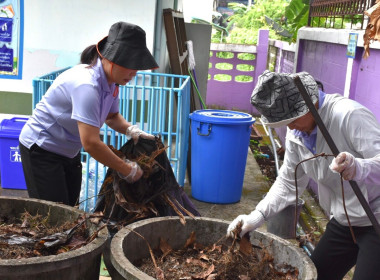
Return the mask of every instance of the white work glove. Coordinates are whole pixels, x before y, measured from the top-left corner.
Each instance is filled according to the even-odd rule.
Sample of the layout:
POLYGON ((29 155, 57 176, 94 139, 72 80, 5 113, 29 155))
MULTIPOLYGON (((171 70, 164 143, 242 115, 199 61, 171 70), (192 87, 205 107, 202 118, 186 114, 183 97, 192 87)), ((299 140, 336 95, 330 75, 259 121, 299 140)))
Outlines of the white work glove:
POLYGON ((232 238, 234 237, 234 233, 233 232, 240 221, 242 222, 242 227, 240 235, 240 237, 243 237, 247 232, 252 231, 261 226, 265 221, 265 219, 263 215, 260 211, 256 210, 253 210, 249 215, 240 215, 231 222, 227 230, 227 236, 232 238))
POLYGON ((347 152, 341 152, 333 159, 329 167, 333 172, 338 173, 342 173, 342 175, 343 179, 348 180, 352 180, 355 178, 356 174, 356 162, 355 157, 351 154, 347 152))
POLYGON ((132 125, 128 127, 125 134, 129 137, 133 139, 136 145, 140 136, 145 139, 154 140, 154 135, 147 133, 140 129, 139 129, 137 125, 132 125))
POLYGON ((143 173, 143 172, 140 166, 135 162, 133 162, 127 159, 124 160, 124 161, 131 166, 131 170, 129 174, 125 176, 118 172, 119 177, 129 183, 133 183, 140 179, 142 177, 143 173))

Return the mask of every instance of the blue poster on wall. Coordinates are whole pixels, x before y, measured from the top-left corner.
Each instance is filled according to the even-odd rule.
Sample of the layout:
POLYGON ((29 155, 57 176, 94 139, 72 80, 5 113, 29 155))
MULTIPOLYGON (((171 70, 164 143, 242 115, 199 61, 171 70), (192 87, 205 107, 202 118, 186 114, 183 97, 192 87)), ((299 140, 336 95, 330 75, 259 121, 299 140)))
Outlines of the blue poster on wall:
POLYGON ((350 33, 349 36, 349 40, 347 45, 347 49, 346 56, 349 58, 355 58, 357 44, 358 38, 358 33, 350 33))
POLYGON ((11 72, 13 69, 13 49, 8 49, 4 44, 0 49, 0 71, 2 71, 11 72))
POLYGON ((24 28, 24 0, 8 0, 4 1, 0 0, 0 79, 22 79, 23 50, 24 28))
POLYGON ((11 42, 12 40, 12 27, 13 19, 11 18, 4 18, 0 17, 0 42, 11 42))

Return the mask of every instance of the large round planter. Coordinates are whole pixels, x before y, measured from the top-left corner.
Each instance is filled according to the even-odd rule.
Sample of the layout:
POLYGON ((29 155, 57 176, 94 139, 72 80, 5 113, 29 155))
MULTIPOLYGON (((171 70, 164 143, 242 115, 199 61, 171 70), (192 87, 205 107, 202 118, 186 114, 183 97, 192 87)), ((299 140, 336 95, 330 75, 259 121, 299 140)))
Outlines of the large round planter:
MULTIPOLYGON (((51 280, 68 279, 72 280, 76 279, 87 280, 94 279, 99 280, 101 254, 108 236, 108 230, 105 228, 99 232, 97 237, 90 243, 78 249, 57 255, 45 256, 22 259, 18 259, 0 260, 0 279, 5 280, 51 280)), ((0 197, 0 216, 17 217, 26 211, 33 215, 38 214, 45 215, 50 212, 48 221, 52 224, 59 224, 68 221, 74 221, 78 217, 84 213, 76 208, 43 200, 5 197, 0 197)), ((96 231, 96 226, 88 222, 89 235, 96 231)))
MULTIPOLYGON (((112 275, 112 280, 123 279, 137 279, 152 280, 154 279, 140 270, 132 264, 136 261, 150 256, 146 243, 147 240, 152 248, 158 248, 160 237, 168 238, 167 242, 171 245, 173 249, 178 249, 182 247, 191 232, 195 231, 197 240, 204 245, 209 245, 218 241, 226 232, 229 223, 227 221, 208 218, 186 218, 186 226, 181 224, 178 217, 159 217, 140 221, 132 224, 120 230, 113 238, 111 244, 110 260, 118 275, 112 275), (129 230, 129 228, 141 234, 146 240, 145 240, 129 230)), ((286 263, 299 269, 299 279, 310 280, 317 279, 317 274, 315 266, 307 255, 302 250, 291 243, 272 234, 259 231, 254 231, 251 235, 251 243, 257 245, 263 244, 264 246, 268 246, 268 251, 273 255, 275 263, 286 263)))

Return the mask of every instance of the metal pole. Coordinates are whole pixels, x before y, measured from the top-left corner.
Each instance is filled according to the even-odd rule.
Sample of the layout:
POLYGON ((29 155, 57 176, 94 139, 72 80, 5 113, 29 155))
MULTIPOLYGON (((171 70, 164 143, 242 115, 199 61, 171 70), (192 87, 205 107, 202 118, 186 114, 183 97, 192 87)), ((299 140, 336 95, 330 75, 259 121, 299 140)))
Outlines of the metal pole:
MULTIPOLYGON (((318 112, 304 86, 300 78, 297 76, 293 79, 302 96, 305 102, 313 116, 315 121, 323 135, 333 154, 336 156, 340 153, 324 124, 318 113, 318 112)), ((377 220, 364 197, 359 188, 356 181, 350 180, 349 182, 352 188, 360 203, 364 209, 376 232, 380 237, 380 226, 377 220)))
POLYGON ((269 136, 272 146, 274 157, 276 170, 276 174, 278 177, 279 173, 279 163, 277 154, 276 149, 276 147, 273 136, 272 129, 271 127, 268 127, 268 130, 269 136))

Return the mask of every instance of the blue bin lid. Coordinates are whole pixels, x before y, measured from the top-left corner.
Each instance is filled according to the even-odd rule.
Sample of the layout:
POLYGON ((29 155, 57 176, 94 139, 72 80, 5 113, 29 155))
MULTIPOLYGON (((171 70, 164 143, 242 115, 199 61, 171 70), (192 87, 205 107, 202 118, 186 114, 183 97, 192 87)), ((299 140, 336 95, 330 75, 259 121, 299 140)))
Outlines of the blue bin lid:
POLYGON ((256 120, 249 114, 241 112, 225 110, 220 110, 206 109, 204 110, 197 110, 190 114, 190 119, 201 122, 220 124, 238 125, 243 124, 253 124, 256 120))
POLYGON ((18 138, 21 131, 26 122, 27 122, 28 118, 24 118, 14 117, 16 118, 8 119, 3 119, 0 124, 0 137, 5 136, 13 136, 18 138))

